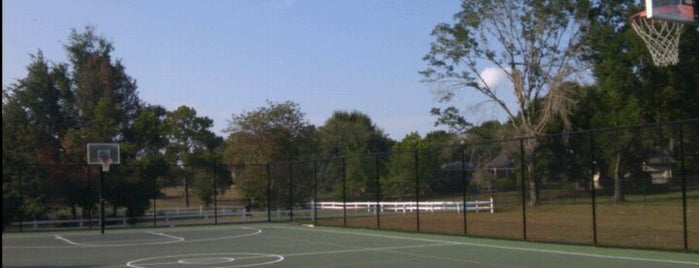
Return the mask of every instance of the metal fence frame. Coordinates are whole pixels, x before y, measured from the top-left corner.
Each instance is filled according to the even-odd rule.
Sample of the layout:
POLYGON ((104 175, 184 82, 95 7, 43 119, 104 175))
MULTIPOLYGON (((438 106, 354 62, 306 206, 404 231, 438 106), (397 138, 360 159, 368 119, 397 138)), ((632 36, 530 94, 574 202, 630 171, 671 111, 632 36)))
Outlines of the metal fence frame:
MULTIPOLYGON (((220 209, 216 180, 212 179, 213 209, 207 209, 206 220, 202 221, 195 220, 190 224, 221 224, 219 217, 238 217, 239 220, 229 220, 225 223, 254 221, 263 222, 308 222, 319 224, 317 206, 309 208, 298 205, 309 198, 314 202, 319 201, 319 170, 323 164, 341 168, 333 173, 340 189, 334 189, 341 198, 343 203, 341 219, 343 227, 352 227, 348 222, 353 216, 348 214, 347 202, 357 202, 348 195, 348 156, 330 158, 239 166, 221 165, 229 169, 236 168, 256 168, 266 176, 266 206, 252 212, 246 205, 245 210, 232 210, 228 213, 220 209), (299 197, 295 187, 313 188, 306 196, 299 197), (310 177, 312 182, 298 181, 310 177), (300 177, 297 172, 306 172, 300 177), (249 215, 255 220, 247 220, 249 215), (308 185, 299 187, 303 183, 308 185), (288 188, 278 189, 282 186, 288 188)), ((678 140, 676 151, 680 183, 682 217, 682 245, 676 245, 671 249, 689 251, 699 251, 699 245, 690 245, 687 193, 689 185, 688 179, 686 143, 685 129, 687 125, 699 126, 699 118, 681 121, 613 128, 598 129, 575 132, 553 134, 540 137, 522 137, 498 141, 488 141, 502 145, 506 143, 518 145, 519 149, 517 162, 521 167, 516 168, 519 173, 519 202, 516 206, 521 208, 521 240, 531 240, 529 226, 527 198, 527 182, 532 182, 523 165, 536 159, 525 154, 525 143, 532 139, 552 139, 558 137, 575 137, 587 142, 587 155, 579 155, 574 160, 582 161, 586 168, 594 172, 599 169, 599 146, 596 140, 605 135, 612 135, 621 131, 639 131, 657 128, 668 128, 675 129, 678 140)), ((375 171, 373 177, 364 186, 375 190, 373 200, 365 200, 378 204, 383 201, 382 174, 386 168, 385 161, 393 154, 401 153, 413 158, 412 173, 414 195, 412 201, 419 207, 426 197, 421 196, 421 168, 420 149, 411 151, 379 153, 359 156, 358 162, 364 161, 374 167, 366 167, 375 171)), ((481 146, 477 143, 466 143, 458 145, 451 145, 451 149, 459 153, 452 156, 454 162, 461 161, 461 187, 458 192, 465 207, 469 197, 467 171, 467 149, 471 146, 481 146)), ((589 178, 589 185, 591 228, 591 245, 608 245, 599 241, 599 194, 595 188, 593 178, 589 178)), ((158 198, 153 198, 151 212, 134 220, 142 226, 148 226, 145 222, 152 222, 152 227, 170 226, 170 219, 164 209, 157 210, 158 198)), ((38 222, 24 216, 21 204, 13 225, 18 232, 26 231, 27 225, 37 228, 38 222)), ((19 169, 19 182, 9 182, 10 187, 19 187, 17 198, 11 198, 12 202, 24 203, 22 178, 25 174, 24 169, 19 169)), ((464 211, 461 215, 462 235, 470 235, 468 212, 464 211)), ((92 229, 94 218, 92 212, 87 212, 87 227, 81 219, 78 229, 92 229)), ((377 211, 371 217, 375 216, 375 225, 369 227, 385 229, 382 220, 385 216, 377 211)), ((414 231, 421 232, 421 213, 418 209, 413 212, 415 217, 414 231)), ((124 227, 130 227, 122 217, 109 221, 122 222, 124 227)), ((89 182, 93 180, 96 174, 87 168, 89 182)), ((694 243, 699 243, 699 237, 690 237, 694 243)), ((646 245, 641 248, 657 248, 657 245, 646 245)), ((699 159, 699 155, 690 154, 692 160, 699 159)), ((121 169, 134 167, 123 165, 115 168, 121 169)), ((552 242, 572 243, 564 239, 552 242)), ((191 166, 192 171, 197 168, 206 169, 206 166, 202 167, 191 166)), ((69 223, 52 220, 50 224, 63 223, 69 223)), ((694 178, 699 174, 691 174, 694 178)), ((7 227, 3 231, 10 231, 7 227)))

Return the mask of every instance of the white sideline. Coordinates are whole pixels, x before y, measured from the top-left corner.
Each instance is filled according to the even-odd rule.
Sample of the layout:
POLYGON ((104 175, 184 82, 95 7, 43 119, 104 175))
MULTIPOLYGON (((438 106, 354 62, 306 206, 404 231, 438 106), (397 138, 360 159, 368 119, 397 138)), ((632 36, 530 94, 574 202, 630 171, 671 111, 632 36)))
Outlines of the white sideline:
POLYGON ((148 231, 145 233, 147 233, 151 234, 165 237, 170 238, 181 241, 182 241, 186 240, 182 237, 175 236, 157 232, 148 231))
MULTIPOLYGON (((432 246, 457 246, 455 245, 489 248, 531 252, 562 255, 612 259, 635 261, 686 265, 699 266, 699 262, 683 261, 664 259, 659 259, 649 258, 608 255, 557 250, 539 249, 527 247, 522 247, 495 245, 467 242, 462 242, 444 241, 432 239, 416 238, 377 234, 364 233, 358 232, 339 230, 331 230, 319 228, 287 227, 288 226, 275 226, 271 228, 302 230, 320 232, 334 233, 355 235, 385 238, 405 240, 409 240, 427 242, 436 244, 423 245, 423 247, 432 246)), ((364 251, 372 251, 377 250, 374 248, 368 248, 364 251)), ((319 252, 317 254, 326 254, 326 252, 319 252)), ((311 255, 314 253, 304 253, 307 255, 311 255)))

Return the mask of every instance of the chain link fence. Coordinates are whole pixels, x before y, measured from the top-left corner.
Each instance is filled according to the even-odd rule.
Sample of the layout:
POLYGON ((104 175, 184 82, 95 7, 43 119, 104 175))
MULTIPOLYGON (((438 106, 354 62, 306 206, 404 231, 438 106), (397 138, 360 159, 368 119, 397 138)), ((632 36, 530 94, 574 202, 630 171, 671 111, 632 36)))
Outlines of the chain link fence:
POLYGON ((113 228, 224 224, 247 222, 293 222, 318 225, 450 234, 523 240, 634 248, 699 251, 699 119, 685 121, 504 140, 420 148, 402 151, 254 165, 170 166, 164 165, 142 166, 119 165, 102 175, 99 167, 80 165, 49 165, 24 167, 3 175, 3 216, 9 224, 2 226, 5 232, 57 229, 95 229, 100 227, 99 209, 100 187, 106 204, 106 229, 113 228), (105 185, 100 185, 100 175, 104 176, 105 185), (147 174, 166 174, 152 178, 147 174))

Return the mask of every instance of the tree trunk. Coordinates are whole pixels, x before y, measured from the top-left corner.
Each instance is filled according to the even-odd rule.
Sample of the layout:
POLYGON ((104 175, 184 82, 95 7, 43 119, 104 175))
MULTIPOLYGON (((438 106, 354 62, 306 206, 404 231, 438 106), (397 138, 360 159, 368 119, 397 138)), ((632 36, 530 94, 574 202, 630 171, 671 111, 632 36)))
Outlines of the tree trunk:
POLYGON ((614 171, 614 201, 618 203, 620 202, 624 202, 625 200, 623 184, 623 176, 621 176, 620 171, 621 161, 622 155, 621 151, 617 151, 616 155, 614 171))
POLYGON ((534 177, 534 165, 535 164, 531 163, 527 165, 527 166, 529 178, 528 177, 529 193, 530 198, 529 202, 529 206, 533 207, 538 205, 540 197, 540 183, 538 179, 534 177))

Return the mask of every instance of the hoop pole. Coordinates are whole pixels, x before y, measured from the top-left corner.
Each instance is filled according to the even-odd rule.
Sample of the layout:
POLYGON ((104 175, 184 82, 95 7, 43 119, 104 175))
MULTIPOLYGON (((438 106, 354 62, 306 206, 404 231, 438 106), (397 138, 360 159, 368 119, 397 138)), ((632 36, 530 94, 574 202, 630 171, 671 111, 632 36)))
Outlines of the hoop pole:
POLYGON ((101 169, 100 176, 99 194, 100 204, 100 226, 101 234, 104 234, 105 230, 105 202, 103 194, 104 182, 105 171, 101 169))

